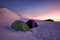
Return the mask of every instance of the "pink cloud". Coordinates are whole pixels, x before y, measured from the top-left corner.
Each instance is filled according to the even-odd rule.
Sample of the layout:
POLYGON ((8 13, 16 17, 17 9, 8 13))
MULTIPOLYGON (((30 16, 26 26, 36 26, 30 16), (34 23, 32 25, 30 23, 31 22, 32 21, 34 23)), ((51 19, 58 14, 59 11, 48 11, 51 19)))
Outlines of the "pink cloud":
POLYGON ((33 16, 33 11, 30 9, 26 9, 23 15, 24 16, 27 18, 32 18, 33 16))
POLYGON ((25 13, 30 14, 32 14, 33 13, 31 9, 27 9, 26 8, 25 13))
POLYGON ((35 19, 41 20, 42 18, 42 20, 46 19, 50 19, 48 18, 53 19, 55 20, 60 19, 60 9, 56 8, 58 9, 49 10, 45 12, 41 12, 43 13, 39 16, 32 17, 35 19))

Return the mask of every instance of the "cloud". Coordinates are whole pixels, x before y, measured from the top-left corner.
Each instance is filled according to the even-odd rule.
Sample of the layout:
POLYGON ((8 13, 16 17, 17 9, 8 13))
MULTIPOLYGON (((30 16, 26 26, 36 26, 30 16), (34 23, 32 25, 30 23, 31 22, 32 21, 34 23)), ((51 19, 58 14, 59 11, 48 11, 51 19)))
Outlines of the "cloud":
POLYGON ((24 12, 23 16, 25 16, 27 18, 32 18, 33 16, 33 11, 30 9, 26 9, 24 12))
POLYGON ((25 13, 30 14, 34 13, 33 12, 31 9, 27 9, 26 8, 25 13))

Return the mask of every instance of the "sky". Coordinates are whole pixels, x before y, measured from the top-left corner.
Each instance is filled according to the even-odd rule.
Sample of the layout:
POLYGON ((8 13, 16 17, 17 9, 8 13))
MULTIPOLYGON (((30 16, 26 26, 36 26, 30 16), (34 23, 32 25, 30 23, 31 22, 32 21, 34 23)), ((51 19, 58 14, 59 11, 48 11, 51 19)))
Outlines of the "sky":
POLYGON ((43 20, 47 19, 51 18, 49 19, 59 20, 60 18, 60 1, 58 0, 0 0, 0 7, 4 7, 9 9, 14 12, 23 16, 27 18, 37 19, 38 20, 43 20))

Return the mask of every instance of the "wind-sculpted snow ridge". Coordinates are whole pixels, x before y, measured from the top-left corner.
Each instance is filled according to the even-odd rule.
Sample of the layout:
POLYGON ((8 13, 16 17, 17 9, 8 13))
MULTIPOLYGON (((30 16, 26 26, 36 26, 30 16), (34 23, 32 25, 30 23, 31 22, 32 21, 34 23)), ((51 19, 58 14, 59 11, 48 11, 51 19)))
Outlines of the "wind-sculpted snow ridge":
POLYGON ((40 21, 36 21, 39 27, 38 27, 31 29, 32 31, 23 32, 21 31, 16 31, 11 28, 8 26, 0 26, 0 40, 60 40, 60 23, 58 22, 50 22, 40 21))

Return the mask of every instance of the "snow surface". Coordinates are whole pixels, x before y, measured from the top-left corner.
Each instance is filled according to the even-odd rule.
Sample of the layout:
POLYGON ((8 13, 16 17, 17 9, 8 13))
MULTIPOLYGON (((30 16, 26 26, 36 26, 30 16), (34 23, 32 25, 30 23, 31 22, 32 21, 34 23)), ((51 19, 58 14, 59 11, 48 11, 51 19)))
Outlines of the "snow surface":
POLYGON ((31 29, 33 31, 21 32, 23 31, 18 31, 18 32, 12 29, 11 27, 7 26, 2 26, 4 25, 0 26, 0 40, 60 40, 60 23, 58 22, 50 22, 40 21, 36 21, 39 27, 31 29))

